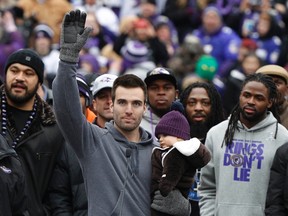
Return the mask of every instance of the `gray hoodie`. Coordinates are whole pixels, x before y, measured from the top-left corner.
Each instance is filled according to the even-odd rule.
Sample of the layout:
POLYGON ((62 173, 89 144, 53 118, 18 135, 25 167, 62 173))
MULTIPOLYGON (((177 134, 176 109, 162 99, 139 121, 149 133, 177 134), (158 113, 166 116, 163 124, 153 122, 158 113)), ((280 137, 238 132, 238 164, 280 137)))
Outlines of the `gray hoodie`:
POLYGON ((143 128, 151 134, 155 142, 159 146, 160 146, 158 140, 155 136, 155 128, 159 122, 161 118, 152 112, 152 110, 149 105, 147 108, 147 110, 144 114, 141 122, 140 125, 143 128))
POLYGON ((208 133, 205 145, 211 151, 212 157, 211 161, 202 169, 199 191, 200 199, 199 203, 200 209, 200 214, 204 216, 227 216, 263 216, 265 207, 266 194, 268 186, 270 169, 276 149, 288 141, 288 132, 280 123, 279 125, 273 115, 270 111, 266 118, 253 127, 249 129, 244 126, 238 121, 239 131, 237 129, 234 135, 233 144, 229 150, 225 145, 221 147, 228 124, 228 119, 222 122, 210 129, 208 133))
POLYGON ((76 75, 76 65, 65 63, 60 61, 57 75, 53 83, 53 93, 55 113, 61 129, 68 142, 73 147, 82 167, 84 180, 88 198, 88 216, 96 215, 103 216, 109 215, 126 216, 146 216, 150 215, 150 192, 151 170, 151 153, 154 146, 152 136, 141 128, 141 142, 137 143, 130 142, 120 133, 115 128, 112 122, 106 123, 104 130, 88 122, 82 113, 79 98, 79 94, 75 77, 76 75))

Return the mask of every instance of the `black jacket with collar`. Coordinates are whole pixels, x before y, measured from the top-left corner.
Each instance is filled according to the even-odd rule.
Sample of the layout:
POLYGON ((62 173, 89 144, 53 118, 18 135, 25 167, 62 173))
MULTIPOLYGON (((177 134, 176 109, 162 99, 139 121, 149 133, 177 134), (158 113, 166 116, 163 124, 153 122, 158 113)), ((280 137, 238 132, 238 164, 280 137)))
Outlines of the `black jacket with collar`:
POLYGON ((88 207, 87 194, 86 194, 83 176, 80 164, 74 151, 70 145, 67 143, 63 147, 59 155, 54 173, 50 182, 49 191, 49 199, 51 210, 53 216, 84 216, 88 215, 88 207))
MULTIPOLYGON (((16 146, 15 149, 19 157, 26 177, 26 181, 28 198, 28 209, 31 216, 42 216, 49 215, 49 208, 46 202, 47 190, 50 178, 51 178, 56 161, 57 154, 65 141, 57 124, 52 108, 37 95, 38 102, 37 107, 37 113, 30 127, 16 146)), ((8 114, 7 117, 7 124, 6 139, 12 147, 13 137, 15 137, 16 129, 13 116, 8 114)), ((1 90, 1 97, 3 93, 1 90)))
POLYGON ((265 215, 268 216, 288 216, 288 142, 277 149, 274 158, 271 168, 270 177, 267 194, 266 198, 265 215))
POLYGON ((0 189, 1 193, 0 210, 0 215, 10 216, 14 216, 18 215, 21 216, 28 215, 26 202, 25 185, 25 180, 24 173, 22 169, 21 164, 17 155, 15 151, 9 146, 4 137, 0 134, 0 189))

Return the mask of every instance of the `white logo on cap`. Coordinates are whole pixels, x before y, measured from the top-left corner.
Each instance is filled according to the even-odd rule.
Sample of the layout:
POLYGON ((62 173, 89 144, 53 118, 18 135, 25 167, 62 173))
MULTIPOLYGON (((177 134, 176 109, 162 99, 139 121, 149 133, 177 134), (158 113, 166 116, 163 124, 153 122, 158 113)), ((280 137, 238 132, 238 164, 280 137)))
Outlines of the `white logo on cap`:
POLYGON ((165 74, 170 75, 170 73, 166 70, 163 68, 155 68, 150 74, 150 75, 165 74))
POLYGON ((26 56, 25 59, 27 61, 31 61, 31 57, 30 56, 26 56))
POLYGON ((111 78, 109 77, 104 77, 104 78, 99 81, 102 82, 108 82, 106 83, 111 82, 111 78))

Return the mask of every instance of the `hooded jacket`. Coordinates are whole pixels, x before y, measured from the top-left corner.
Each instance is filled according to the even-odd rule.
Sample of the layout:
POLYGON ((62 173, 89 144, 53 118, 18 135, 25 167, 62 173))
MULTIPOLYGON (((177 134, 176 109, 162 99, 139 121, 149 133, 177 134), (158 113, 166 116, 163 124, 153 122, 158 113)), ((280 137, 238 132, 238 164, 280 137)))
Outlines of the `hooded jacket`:
POLYGON ((53 83, 54 108, 58 122, 67 142, 72 146, 78 158, 82 168, 84 181, 88 199, 88 216, 95 216, 95 214, 103 216, 109 215, 126 216, 145 216, 150 215, 150 205, 151 153, 154 146, 152 136, 140 127, 141 141, 137 143, 129 142, 114 126, 114 121, 106 123, 104 130, 88 122, 82 113, 78 94, 79 96, 76 80, 76 65, 67 63, 60 61, 57 75, 53 83))
POLYGON ((189 190, 191 187, 194 181, 193 179, 197 168, 201 168, 207 164, 211 158, 210 152, 208 150, 196 137, 191 139, 175 143, 173 147, 167 148, 154 147, 151 158, 152 166, 152 182, 151 186, 152 198, 155 191, 159 189, 163 196, 167 196, 173 189, 178 188, 184 197, 188 197, 189 190), (189 151, 191 152, 187 155, 184 154, 189 151))
POLYGON ((149 105, 149 107, 147 107, 147 111, 144 114, 141 122, 140 125, 143 128, 151 134, 152 134, 153 138, 156 143, 158 143, 158 139, 156 138, 154 134, 155 134, 155 128, 159 122, 161 118, 152 112, 152 110, 149 105))
MULTIPOLYGON (((49 208, 46 199, 48 184, 50 179, 56 162, 56 158, 59 150, 64 143, 64 139, 56 123, 56 120, 51 107, 37 96, 38 103, 37 106, 37 113, 30 127, 16 146, 15 149, 18 155, 25 174, 27 189, 27 194, 28 210, 31 216, 40 216, 49 215, 49 208)), ((12 116, 8 114, 7 119, 7 123, 8 125, 5 137, 11 147, 16 135, 16 126, 12 116)), ((0 93, 1 97, 2 95, 3 86, 0 93)), ((1 101, 0 105, 2 105, 1 101)))
POLYGON ((1 193, 0 210, 0 216, 5 212, 5 216, 12 216, 16 215, 21 216, 28 215, 26 202, 25 183, 25 179, 21 164, 17 155, 15 151, 10 147, 8 145, 4 137, 1 134, 0 139, 0 189, 1 193))
POLYGON ((231 148, 227 147, 224 143, 222 148, 223 141, 225 132, 228 125, 228 119, 211 128, 208 132, 205 144, 212 154, 212 159, 202 170, 199 189, 200 200, 199 203, 201 215, 210 216, 215 215, 222 216, 226 215, 241 216, 245 215, 262 216, 264 215, 266 193, 267 192, 270 169, 276 149, 288 141, 288 131, 280 124, 279 124, 271 112, 268 112, 267 117, 248 130, 239 120, 238 125, 239 130, 235 131, 231 148))

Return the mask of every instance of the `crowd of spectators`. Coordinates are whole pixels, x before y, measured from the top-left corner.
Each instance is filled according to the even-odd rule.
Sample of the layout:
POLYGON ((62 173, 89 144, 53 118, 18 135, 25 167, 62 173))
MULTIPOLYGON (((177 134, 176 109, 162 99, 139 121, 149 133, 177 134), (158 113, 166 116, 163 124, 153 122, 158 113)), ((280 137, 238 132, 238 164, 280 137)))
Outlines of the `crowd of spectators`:
MULTIPOLYGON (((287 42, 288 44, 287 29, 288 21, 287 2, 279 0, 238 0, 228 1, 208 0, 204 1, 194 0, 168 0, 164 1, 156 0, 117 0, 113 1, 101 0, 47 0, 43 1, 27 0, 7 0, 1 2, 0 35, 0 79, 4 80, 4 66, 8 55, 20 48, 32 48, 40 55, 45 64, 45 74, 44 85, 51 89, 51 84, 57 72, 59 52, 59 45, 60 24, 65 13, 73 9, 79 9, 87 12, 87 26, 92 26, 93 30, 88 41, 82 49, 79 64, 79 70, 86 74, 93 74, 97 76, 105 73, 119 75, 132 73, 144 79, 148 71, 156 67, 170 67, 175 73, 180 92, 188 85, 196 80, 205 80, 213 83, 223 98, 237 91, 235 88, 231 93, 231 80, 236 78, 238 87, 247 74, 266 64, 276 64, 287 68, 288 53, 287 42), (248 62, 253 56, 256 62, 251 69, 246 67, 252 64, 248 62)), ((225 111, 230 111, 232 105, 226 105, 231 107, 225 111)))

